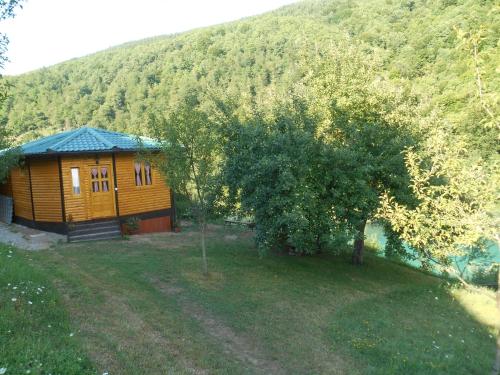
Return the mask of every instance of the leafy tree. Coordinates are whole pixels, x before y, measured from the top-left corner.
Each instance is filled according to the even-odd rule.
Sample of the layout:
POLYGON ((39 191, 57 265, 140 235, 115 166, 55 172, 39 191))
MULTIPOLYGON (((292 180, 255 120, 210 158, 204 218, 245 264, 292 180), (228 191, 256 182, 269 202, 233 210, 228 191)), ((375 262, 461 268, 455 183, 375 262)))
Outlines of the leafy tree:
POLYGON ((151 129, 156 139, 161 142, 162 150, 162 156, 158 161, 170 187, 177 191, 183 191, 189 199, 198 219, 201 237, 202 263, 203 274, 208 275, 206 248, 206 240, 207 218, 210 210, 209 199, 217 184, 217 177, 219 172, 220 156, 220 141, 217 130, 217 125, 188 98, 166 116, 151 116, 149 123, 151 129))
MULTIPOLYGON (((0 152, 0 184, 7 178, 9 169, 18 162, 18 152, 15 150, 11 150, 7 151, 0 152)), ((0 0, 0 22, 8 18, 14 17, 14 12, 17 7, 21 6, 22 0, 0 0)), ((7 59, 6 54, 8 42, 8 38, 4 33, 0 33, 0 69, 2 69, 7 59)), ((8 134, 3 124, 0 124, 0 150, 6 149, 9 145, 8 140, 8 134)), ((9 87, 0 74, 0 106, 7 98, 7 91, 9 87)))
MULTIPOLYGON (((425 264, 435 263, 465 282, 455 268, 451 267, 452 257, 477 258, 477 249, 484 249, 486 240, 494 240, 498 229, 498 223, 493 214, 496 208, 497 191, 500 181, 498 170, 498 156, 475 141, 463 134, 454 134, 450 126, 437 119, 430 118, 424 124, 427 136, 423 148, 418 152, 412 150, 406 154, 406 162, 412 181, 411 188, 418 201, 418 206, 410 207, 396 203, 389 193, 385 194, 384 201, 380 215, 388 219, 401 238, 420 254, 425 264)), ((477 93, 476 102, 471 102, 471 110, 479 127, 483 128, 488 132, 493 129, 491 137, 496 138, 495 134, 498 129, 498 118, 492 105, 496 99, 493 94, 486 92, 482 83, 479 50, 482 32, 466 33, 456 30, 461 41, 460 46, 471 52, 477 93)))
POLYGON ((426 143, 426 149, 418 153, 411 151, 406 154, 406 162, 411 178, 411 188, 418 201, 418 206, 411 207, 395 202, 390 193, 384 196, 380 216, 390 221, 392 227, 406 243, 420 254, 425 263, 433 262, 444 266, 446 270, 450 271, 451 256, 461 256, 477 247, 483 247, 485 239, 493 237, 492 219, 489 213, 492 212, 496 186, 499 181, 494 182, 483 166, 465 163, 463 156, 468 152, 464 144, 457 143, 457 139, 447 140, 446 133, 438 129, 426 143))
POLYGON ((325 188, 328 176, 322 164, 321 144, 315 137, 316 120, 307 113, 305 103, 294 99, 291 103, 281 105, 270 118, 260 113, 244 124, 234 123, 227 131, 227 141, 225 145, 224 181, 227 185, 229 197, 239 204, 239 211, 254 216, 256 225, 256 240, 260 250, 278 249, 301 254, 309 254, 322 251, 329 240, 333 228, 330 207, 325 188))
POLYGON ((377 74, 378 68, 375 55, 370 63, 353 43, 348 41, 320 54, 309 76, 304 82, 312 88, 312 101, 323 118, 318 130, 320 139, 327 145, 325 155, 328 160, 330 179, 328 190, 333 207, 335 220, 345 223, 350 228, 354 237, 353 264, 363 263, 364 235, 367 220, 375 219, 380 203, 380 196, 387 191, 391 191, 394 196, 403 201, 412 201, 408 187, 409 179, 404 160, 404 150, 415 144, 417 132, 412 128, 411 114, 415 112, 410 96, 394 87, 377 74))
MULTIPOLYGON (((0 22, 7 19, 15 16, 15 12, 16 8, 21 7, 23 0, 0 0, 0 22)), ((6 53, 9 40, 6 34, 0 32, 0 69, 3 69, 4 65, 7 60, 6 53)))

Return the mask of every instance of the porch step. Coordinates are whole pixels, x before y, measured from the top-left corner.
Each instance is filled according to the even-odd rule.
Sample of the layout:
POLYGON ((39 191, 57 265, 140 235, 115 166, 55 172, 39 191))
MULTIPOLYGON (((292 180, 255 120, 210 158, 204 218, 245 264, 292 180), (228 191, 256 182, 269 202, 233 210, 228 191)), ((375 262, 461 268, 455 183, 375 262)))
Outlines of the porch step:
POLYGON ((78 242, 121 238, 121 231, 119 221, 115 219, 106 220, 95 222, 79 223, 75 223, 72 228, 68 233, 68 242, 78 242))

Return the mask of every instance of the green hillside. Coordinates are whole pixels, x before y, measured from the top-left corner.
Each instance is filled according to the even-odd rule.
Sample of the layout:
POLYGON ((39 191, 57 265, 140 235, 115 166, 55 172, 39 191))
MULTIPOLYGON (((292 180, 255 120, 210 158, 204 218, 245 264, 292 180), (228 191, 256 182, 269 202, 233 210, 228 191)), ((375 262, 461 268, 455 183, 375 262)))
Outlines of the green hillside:
POLYGON ((308 1, 285 7, 269 13, 227 24, 125 44, 108 50, 8 79, 14 86, 0 114, 0 123, 9 130, 18 142, 88 123, 107 128, 132 132, 144 132, 149 112, 173 106, 179 97, 189 95, 203 105, 212 87, 240 100, 240 111, 244 114, 268 102, 268 98, 287 89, 302 74, 297 62, 301 56, 328 46, 334 41, 349 36, 369 53, 379 55, 383 62, 383 73, 429 98, 432 103, 441 106, 448 117, 459 128, 473 128, 473 117, 468 114, 467 104, 476 94, 474 72, 470 53, 457 47, 459 42, 453 27, 468 31, 483 29, 480 53, 482 78, 489 93, 498 92, 499 80, 495 70, 500 58, 497 48, 500 22, 498 8, 494 0, 333 0, 329 1, 308 1))

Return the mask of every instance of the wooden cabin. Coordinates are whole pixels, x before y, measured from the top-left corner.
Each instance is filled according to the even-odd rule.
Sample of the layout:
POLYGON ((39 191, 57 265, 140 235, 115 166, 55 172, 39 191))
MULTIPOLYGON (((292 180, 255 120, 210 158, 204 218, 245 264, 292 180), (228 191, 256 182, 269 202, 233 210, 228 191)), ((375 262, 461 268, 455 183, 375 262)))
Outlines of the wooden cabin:
POLYGON ((130 135, 88 127, 83 127, 78 129, 57 134, 22 145, 21 149, 24 159, 22 166, 12 170, 7 182, 0 186, 0 194, 13 197, 14 213, 14 222, 38 229, 68 234, 70 240, 105 238, 116 236, 127 227, 137 233, 165 231, 172 230, 175 217, 172 191, 166 184, 164 178, 151 162, 138 157, 138 152, 145 149, 151 155, 159 151, 158 145, 150 139, 140 139, 130 135))

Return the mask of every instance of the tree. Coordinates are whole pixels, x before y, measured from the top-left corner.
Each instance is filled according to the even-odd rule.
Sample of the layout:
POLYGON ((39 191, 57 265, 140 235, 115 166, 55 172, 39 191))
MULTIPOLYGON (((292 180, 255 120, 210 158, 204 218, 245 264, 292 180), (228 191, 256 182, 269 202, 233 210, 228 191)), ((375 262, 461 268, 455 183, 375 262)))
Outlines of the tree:
POLYGON ((498 158, 491 145, 496 143, 499 126, 498 116, 495 112, 497 95, 486 90, 482 79, 481 68, 480 44, 483 39, 484 30, 466 33, 456 27, 458 47, 470 54, 474 76, 476 96, 469 104, 471 121, 475 123, 474 131, 469 134, 455 133, 450 125, 435 117, 424 119, 422 125, 427 135, 424 145, 419 152, 412 150, 406 154, 406 162, 412 181, 411 187, 419 205, 410 208, 396 203, 389 194, 385 194, 380 216, 385 217, 403 240, 419 253, 425 264, 431 262, 457 277, 464 283, 460 273, 450 265, 453 257, 475 258, 488 239, 494 241, 498 228, 498 222, 494 217, 497 195, 497 187, 500 183, 500 176, 498 172, 498 158), (487 134, 490 139, 482 138, 480 143, 470 135, 474 134, 479 138, 487 134), (486 131, 475 131, 479 128, 486 131))
MULTIPOLYGON (((16 8, 21 7, 23 0, 0 0, 0 22, 7 19, 15 16, 15 12, 16 8)), ((9 40, 6 34, 0 32, 0 69, 3 69, 4 65, 7 60, 6 53, 9 40)))
POLYGON ((425 147, 418 152, 411 150, 406 154, 405 160, 411 179, 411 189, 418 202, 414 207, 399 203, 388 193, 384 194, 379 216, 389 221, 402 240, 418 253, 424 265, 432 263, 442 267, 446 271, 459 276, 451 266, 451 256, 461 256, 477 248, 483 248, 485 239, 493 238, 494 222, 489 212, 493 212, 496 187, 500 181, 488 173, 488 168, 467 159, 468 150, 466 144, 455 137, 450 137, 448 132, 442 127, 433 126, 429 131, 425 147))
POLYGON ((238 205, 238 211, 254 217, 256 226, 256 240, 260 251, 266 251, 272 249, 285 250, 299 254, 310 254, 322 251, 329 240, 333 228, 330 207, 325 188, 328 183, 322 159, 321 143, 315 138, 316 119, 309 114, 305 103, 296 98, 292 98, 289 103, 279 103, 270 117, 257 112, 252 119, 242 124, 235 122, 227 129, 224 150, 224 164, 223 171, 224 181, 228 189, 228 196, 238 205))
POLYGON ((311 101, 316 112, 320 113, 322 120, 318 130, 318 136, 325 144, 325 156, 329 162, 330 183, 327 188, 330 195, 335 219, 348 226, 354 238, 352 260, 354 264, 363 264, 364 234, 367 221, 375 218, 380 204, 380 196, 387 191, 391 191, 394 197, 403 201, 412 201, 408 187, 409 179, 404 160, 404 151, 409 147, 416 144, 417 133, 413 126, 412 115, 415 111, 411 96, 391 84, 377 73, 381 70, 375 55, 368 59, 350 39, 329 50, 320 53, 304 83, 311 88, 311 101))
MULTIPOLYGON (((0 153, 0 183, 2 183, 8 175, 9 169, 18 162, 19 157, 17 150, 8 150, 0 153)), ((0 21, 13 17, 14 17, 16 8, 21 6, 22 0, 0 0, 0 21)), ((4 65, 7 60, 6 54, 8 43, 9 42, 7 37, 4 33, 0 33, 0 70, 3 69, 4 65)), ((0 107, 7 98, 7 92, 9 85, 5 83, 2 76, 0 74, 0 107)), ((8 146, 8 135, 4 126, 0 124, 0 150, 6 149, 8 146)))
POLYGON ((158 162, 170 187, 177 191, 186 192, 198 220, 201 235, 202 269, 204 274, 208 275, 208 270, 206 250, 206 240, 207 218, 210 211, 209 199, 217 184, 220 161, 220 140, 218 136, 217 125, 208 115, 197 107, 196 101, 186 98, 165 117, 151 115, 149 125, 156 139, 161 143, 162 155, 158 162))

